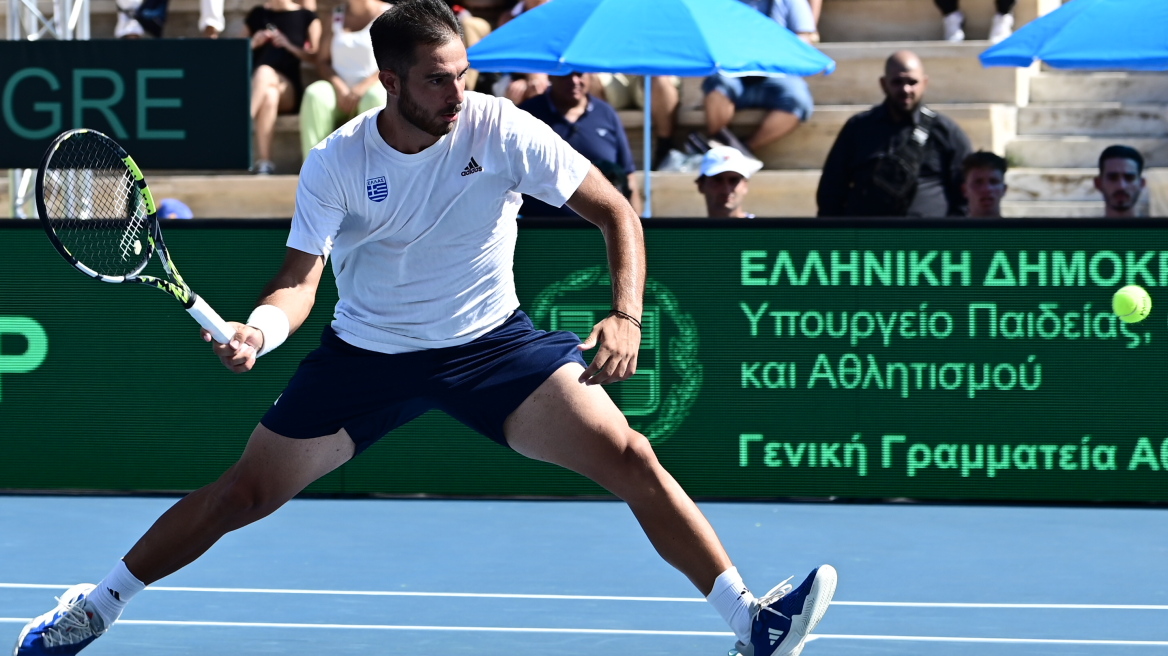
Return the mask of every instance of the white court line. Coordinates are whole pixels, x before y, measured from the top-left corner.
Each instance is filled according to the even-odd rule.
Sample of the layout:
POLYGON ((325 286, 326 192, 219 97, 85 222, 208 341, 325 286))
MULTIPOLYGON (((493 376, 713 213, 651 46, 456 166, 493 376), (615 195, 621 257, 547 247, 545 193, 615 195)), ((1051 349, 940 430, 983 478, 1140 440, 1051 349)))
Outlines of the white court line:
MULTIPOLYGON (((193 621, 146 620, 131 620, 119 619, 117 625, 192 626, 216 627, 255 628, 324 629, 341 629, 423 631, 484 632, 582 634, 647 635, 714 637, 725 638, 734 636, 733 632, 616 629, 566 628, 521 627, 487 627, 453 626, 345 624, 249 622, 193 621)), ((0 623, 27 623, 32 618, 10 618, 0 617, 0 623)))
MULTIPOLYGON (((439 626, 414 625, 326 624, 291 623, 143 620, 118 620, 119 625, 184 626, 247 628, 318 629, 424 631, 476 632, 628 635, 642 635, 727 638, 733 636, 732 632, 569 628, 439 626)), ((856 635, 838 634, 815 634, 811 639, 836 639, 859 640, 935 642, 1057 644, 1124 646, 1168 646, 1168 641, 1100 640, 1022 638, 990 638, 934 636, 856 635)), ((28 618, 0 618, 0 623, 28 623, 28 618)))
MULTIPOLYGON (((152 591, 228 593, 369 596, 388 597, 492 598, 511 599, 677 602, 705 603, 706 599, 695 597, 660 597, 530 594, 444 592, 286 589, 199 587, 150 586, 147 590, 152 591)), ((832 606, 843 606, 950 608, 1091 610, 1168 610, 1168 605, 1102 604, 983 603, 941 602, 893 602, 832 600, 832 606)), ((0 583, 0 588, 23 589, 67 589, 72 585, 8 583, 0 583)))

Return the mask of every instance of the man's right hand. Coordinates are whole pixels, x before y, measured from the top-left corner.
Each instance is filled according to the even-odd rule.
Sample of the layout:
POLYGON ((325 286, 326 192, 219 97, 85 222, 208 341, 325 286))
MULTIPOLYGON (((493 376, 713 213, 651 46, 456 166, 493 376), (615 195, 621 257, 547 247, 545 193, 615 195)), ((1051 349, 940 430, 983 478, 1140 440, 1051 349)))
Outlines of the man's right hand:
POLYGON ((204 329, 200 332, 205 342, 212 342, 213 351, 220 360, 229 370, 239 373, 249 371, 254 367, 258 351, 262 348, 264 341, 263 332, 251 326, 235 322, 226 322, 235 328, 235 334, 228 344, 221 344, 214 342, 210 333, 204 329))

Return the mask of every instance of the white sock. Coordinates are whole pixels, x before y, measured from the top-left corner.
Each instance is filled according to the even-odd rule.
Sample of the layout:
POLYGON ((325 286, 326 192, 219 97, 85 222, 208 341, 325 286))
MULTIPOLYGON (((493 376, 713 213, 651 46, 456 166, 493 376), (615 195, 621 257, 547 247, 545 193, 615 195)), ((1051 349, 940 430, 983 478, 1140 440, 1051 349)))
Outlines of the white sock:
POLYGON ((136 578, 128 569, 123 561, 119 561, 112 571, 98 584, 89 599, 108 627, 112 625, 120 616, 128 602, 139 592, 145 588, 145 584, 136 578))
POLYGON ((743 644, 750 644, 751 625, 753 618, 750 609, 750 604, 755 598, 744 583, 742 578, 734 566, 717 576, 712 590, 707 599, 724 619, 743 644))

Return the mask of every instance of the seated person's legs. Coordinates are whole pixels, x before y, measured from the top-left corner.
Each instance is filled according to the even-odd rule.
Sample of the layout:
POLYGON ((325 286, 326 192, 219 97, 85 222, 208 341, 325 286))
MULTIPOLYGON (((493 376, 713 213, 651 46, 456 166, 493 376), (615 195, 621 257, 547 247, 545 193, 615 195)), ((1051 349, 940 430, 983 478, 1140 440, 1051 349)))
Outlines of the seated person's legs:
MULTIPOLYGON (((662 161, 675 146, 673 142, 673 134, 676 128, 677 112, 680 100, 680 78, 676 76, 654 76, 651 82, 651 115, 654 135, 657 141, 654 150, 653 163, 654 169, 662 161)), ((630 98, 630 108, 644 109, 644 76, 629 75, 627 79, 627 92, 630 98)))
POLYGON ((743 79, 716 74, 706 78, 702 85, 706 118, 707 134, 712 136, 728 128, 744 90, 743 79))
POLYGON ((547 74, 535 73, 537 74, 512 74, 511 82, 507 86, 504 95, 517 105, 528 99, 546 92, 549 85, 547 74))
POLYGON ((338 118, 336 90, 330 82, 325 80, 318 80, 307 87, 304 92, 299 113, 302 154, 306 158, 309 151, 335 129, 338 118))
POLYGON ((998 43, 1011 35, 1014 23, 1014 19, 1011 12, 1015 4, 1015 0, 995 0, 996 13, 990 30, 989 39, 992 43, 998 43))
POLYGON ((795 76, 748 78, 744 80, 744 91, 736 106, 740 108, 757 108, 770 110, 759 127, 745 144, 753 151, 757 151, 789 134, 801 123, 809 119, 814 111, 814 102, 807 84, 803 78, 795 76))
POLYGON ((371 109, 385 106, 387 99, 387 95, 384 87, 379 84, 374 84, 362 97, 358 104, 357 113, 360 114, 371 109))
MULTIPOLYGON (((463 29, 463 44, 468 48, 474 45, 491 32, 491 25, 485 19, 473 16, 468 12, 464 12, 458 16, 463 29)), ((467 71, 466 82, 466 90, 474 90, 477 85, 479 74, 477 70, 471 69, 467 71)))
POLYGON ((276 70, 266 65, 261 65, 253 72, 251 114, 253 118, 257 159, 254 172, 265 174, 275 173, 275 167, 271 160, 271 147, 273 139, 275 122, 278 114, 291 112, 295 108, 296 97, 291 82, 276 70))
POLYGON ((965 38, 965 34, 963 30, 964 16, 959 9, 959 0, 934 0, 935 4, 942 15, 943 37, 946 41, 953 42, 962 42, 965 38))

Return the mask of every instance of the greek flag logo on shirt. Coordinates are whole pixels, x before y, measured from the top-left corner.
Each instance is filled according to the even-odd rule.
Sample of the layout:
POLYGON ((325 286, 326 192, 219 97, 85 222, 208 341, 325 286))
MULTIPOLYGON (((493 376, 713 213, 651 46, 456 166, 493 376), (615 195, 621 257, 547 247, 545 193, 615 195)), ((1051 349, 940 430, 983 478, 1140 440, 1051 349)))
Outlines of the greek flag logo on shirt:
POLYGON ((379 177, 367 179, 366 183, 367 195, 369 199, 375 202, 380 202, 384 200, 388 197, 388 187, 386 179, 383 175, 379 177))

